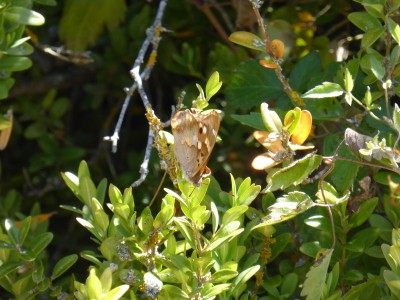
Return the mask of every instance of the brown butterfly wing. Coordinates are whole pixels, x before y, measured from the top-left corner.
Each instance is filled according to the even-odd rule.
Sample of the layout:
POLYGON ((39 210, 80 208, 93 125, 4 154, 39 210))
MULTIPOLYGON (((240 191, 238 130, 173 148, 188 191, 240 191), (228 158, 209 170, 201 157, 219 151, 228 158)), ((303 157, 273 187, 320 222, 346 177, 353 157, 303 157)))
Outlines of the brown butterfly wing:
POLYGON ((172 130, 174 137, 174 153, 176 158, 185 177, 185 178, 190 179, 190 175, 192 174, 192 170, 196 168, 197 145, 198 143, 198 127, 196 119, 189 109, 184 111, 180 111, 174 115, 174 116, 171 120, 171 124, 172 130))
POLYGON ((206 166, 213 148, 215 144, 220 123, 220 119, 218 113, 214 111, 208 111, 204 113, 193 113, 189 110, 185 110, 177 113, 171 120, 172 131, 173 131, 175 142, 175 156, 179 164, 185 178, 193 184, 198 185, 207 167, 206 166))

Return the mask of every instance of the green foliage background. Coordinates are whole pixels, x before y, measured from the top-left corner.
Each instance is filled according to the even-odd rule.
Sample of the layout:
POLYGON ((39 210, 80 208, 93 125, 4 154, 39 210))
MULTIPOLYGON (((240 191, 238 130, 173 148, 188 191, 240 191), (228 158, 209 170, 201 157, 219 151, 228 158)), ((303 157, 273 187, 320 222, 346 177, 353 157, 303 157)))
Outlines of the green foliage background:
MULTIPOLYGON (((20 38, 30 34, 35 51, 28 45, 20 56, 9 55, 13 59, 24 62, 22 67, 6 69, 2 64, 6 55, 0 56, 0 71, 4 74, 0 93, 2 114, 12 107, 14 114, 13 132, 8 147, 1 153, 0 212, 1 219, 23 220, 25 216, 54 212, 50 219, 37 225, 39 232, 50 231, 55 235, 47 250, 46 264, 53 267, 61 257, 88 249, 97 249, 88 232, 78 224, 70 211, 60 209, 60 205, 80 205, 65 184, 59 173, 69 171, 75 173, 82 159, 88 162, 93 182, 98 183, 104 177, 122 190, 138 178, 146 144, 148 126, 142 101, 137 94, 133 96, 121 131, 117 154, 112 154, 110 144, 103 141, 103 137, 112 134, 125 95, 123 89, 133 83, 129 71, 146 36, 146 30, 153 22, 159 1, 90 0, 42 1, 17 0, 13 4, 33 9, 45 17, 46 24, 24 31, 25 24, 7 30, 20 38), (57 58, 43 51, 48 46, 64 47, 73 51, 90 51, 91 63, 77 64, 57 58)), ((212 108, 222 109, 224 116, 219 135, 222 140, 215 148, 209 164, 215 178, 209 189, 209 194, 219 207, 227 204, 219 189, 230 191, 232 183, 229 172, 236 178, 251 177, 251 182, 258 184, 264 189, 267 185, 265 172, 256 172, 250 166, 252 159, 265 150, 250 137, 254 129, 264 129, 259 110, 260 104, 267 101, 281 118, 295 106, 273 70, 264 68, 258 64, 259 53, 233 44, 227 38, 232 31, 246 30, 259 34, 257 23, 250 6, 239 1, 227 1, 219 6, 208 6, 206 1, 169 0, 162 24, 168 30, 162 34, 156 66, 145 86, 157 115, 163 120, 168 120, 182 90, 187 92, 184 104, 190 107, 197 94, 195 82, 203 86, 214 71, 220 72, 223 88, 210 104, 212 108), (219 33, 212 17, 216 18, 226 35, 219 33)), ((348 53, 347 66, 355 80, 353 94, 362 99, 366 91, 366 85, 375 83, 363 64, 351 59, 373 45, 376 52, 384 50, 384 42, 365 38, 360 46, 360 40, 346 38, 356 36, 363 25, 355 14, 351 24, 347 17, 351 13, 365 11, 358 1, 335 0, 294 2, 275 1, 272 7, 260 11, 266 18, 271 39, 278 38, 285 42, 286 50, 283 67, 291 87, 301 95, 326 81, 343 81, 341 66, 330 49, 344 48, 348 53)), ((341 160, 327 179, 335 186, 325 186, 336 203, 347 201, 350 192, 363 194, 357 181, 367 175, 376 175, 374 186, 381 198, 374 197, 347 209, 351 217, 349 224, 343 225, 344 215, 334 215, 339 239, 356 238, 347 248, 354 251, 346 260, 353 264, 344 270, 335 265, 330 268, 328 278, 340 278, 339 286, 343 295, 348 292, 348 299, 355 299, 363 293, 353 287, 360 283, 373 288, 375 295, 390 294, 377 291, 382 287, 368 279, 380 275, 380 268, 386 264, 384 254, 378 251, 379 245, 392 242, 391 229, 397 227, 398 216, 380 217, 391 210, 386 176, 341 160), (357 238, 366 243, 358 249, 357 238), (375 210, 373 217, 365 223, 375 210)), ((301 275, 304 279, 320 248, 328 248, 332 240, 326 209, 316 208, 317 212, 308 210, 296 218, 276 227, 277 241, 272 250, 282 255, 269 266, 270 278, 261 288, 260 297, 267 299, 293 299, 300 294, 296 284, 301 275), (312 241, 313 235, 319 235, 319 246, 312 241)), ((314 142, 321 155, 332 155, 343 136, 346 127, 355 125, 347 121, 363 111, 346 104, 345 100, 332 98, 304 99, 317 127, 314 142)), ((133 190, 136 211, 142 212, 151 200, 163 175, 157 155, 153 150, 148 176, 144 184, 133 190)), ((248 213, 265 214, 273 202, 304 201, 304 210, 311 207, 310 200, 290 187, 287 192, 296 200, 285 198, 283 191, 257 198, 248 213)), ((396 138, 394 131, 366 116, 358 125, 360 132, 373 137, 379 129, 391 144, 396 138)), ((81 258, 72 269, 78 281, 85 282, 89 263, 81 258)), ((307 274, 307 286, 322 273, 328 272, 327 260, 307 274)), ((333 283, 331 289, 315 299, 341 299, 333 283)), ((323 254, 337 262, 344 248, 323 254)), ((318 185, 304 186, 305 194, 314 195, 318 192, 318 185)), ((261 236, 257 236, 251 249, 261 251, 261 236)), ((152 208, 153 216, 161 207, 162 194, 152 208)), ((399 96, 394 92, 391 99, 390 116, 399 96)), ((343 149, 338 153, 345 157, 353 157, 349 150, 343 149)), ((173 189, 172 183, 167 179, 162 186, 173 189)), ((384 109, 375 113, 383 120, 384 109)), ((1 44, 3 53, 11 45, 1 44)), ((9 5, 10 1, 0 0, 0 4, 9 5)), ((305 295, 316 293, 306 288, 305 295)), ((280 187, 269 185, 274 192, 280 187)), ((15 60, 11 65, 20 66, 15 60)), ((384 105, 379 99, 376 104, 384 105)))

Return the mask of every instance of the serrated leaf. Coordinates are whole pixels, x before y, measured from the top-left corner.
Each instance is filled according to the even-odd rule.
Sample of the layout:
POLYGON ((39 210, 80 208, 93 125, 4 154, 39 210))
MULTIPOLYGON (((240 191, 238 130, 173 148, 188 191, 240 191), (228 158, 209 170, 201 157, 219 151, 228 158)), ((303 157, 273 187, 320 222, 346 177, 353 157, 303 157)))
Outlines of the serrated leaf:
POLYGON ((322 257, 318 258, 316 263, 312 266, 310 270, 306 275, 306 279, 303 285, 303 288, 301 292, 301 296, 306 296, 306 300, 320 300, 323 293, 325 280, 326 278, 329 265, 333 251, 332 249, 325 249, 320 251, 322 257))
POLYGON ((306 56, 300 59, 294 66, 290 74, 290 85, 294 90, 303 92, 305 90, 310 87, 310 82, 314 77, 321 78, 321 70, 322 70, 320 54, 315 51, 310 53, 306 56))
POLYGON ((313 153, 309 153, 309 154, 300 159, 296 160, 288 166, 280 169, 272 174, 268 174, 267 179, 268 187, 262 191, 265 192, 269 192, 275 191, 279 189, 283 190, 292 185, 297 185, 303 182, 303 180, 307 178, 309 174, 313 172, 320 164, 322 160, 322 157, 313 153))
POLYGON ((94 44, 96 40, 104 28, 112 29, 124 18, 126 10, 126 2, 123 0, 116 0, 112 1, 104 0, 99 0, 95 1, 89 0, 79 0, 81 1, 68 0, 64 6, 63 15, 60 24, 60 35, 62 39, 66 44, 68 48, 72 50, 83 51, 89 46, 94 44))
POLYGON ((314 203, 308 195, 303 192, 295 191, 296 192, 291 192, 277 199, 275 204, 271 205, 268 209, 268 212, 266 216, 262 218, 262 223, 256 225, 253 229, 286 221, 302 213, 308 209, 314 206, 314 203))
POLYGON ((75 254, 71 254, 73 255, 69 255, 62 258, 57 262, 53 269, 51 277, 52 279, 53 280, 59 277, 71 267, 74 265, 78 258, 79 257, 75 254))
POLYGON ((329 98, 341 96, 343 94, 343 90, 341 86, 339 84, 335 83, 327 82, 323 82, 322 85, 319 85, 310 90, 304 94, 303 93, 302 97, 307 98, 319 98, 317 99, 324 98, 329 98))
POLYGON ((235 108, 248 109, 259 105, 267 99, 275 99, 281 108, 288 105, 289 99, 285 94, 282 85, 276 76, 274 71, 260 66, 256 60, 252 60, 240 64, 237 70, 232 77, 232 79, 227 83, 226 96, 227 104, 235 108))

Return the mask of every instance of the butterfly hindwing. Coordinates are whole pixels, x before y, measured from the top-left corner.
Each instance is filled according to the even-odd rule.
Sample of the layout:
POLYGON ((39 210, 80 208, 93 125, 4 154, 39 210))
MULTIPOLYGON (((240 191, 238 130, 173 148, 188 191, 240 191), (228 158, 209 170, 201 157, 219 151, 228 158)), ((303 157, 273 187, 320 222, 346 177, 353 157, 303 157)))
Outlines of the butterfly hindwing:
POLYGON ((211 110, 201 113, 193 112, 188 110, 178 112, 172 119, 171 124, 175 142, 174 149, 175 155, 184 176, 187 180, 196 185, 198 185, 207 167, 207 163, 209 159, 212 150, 215 144, 220 123, 218 112, 211 110))

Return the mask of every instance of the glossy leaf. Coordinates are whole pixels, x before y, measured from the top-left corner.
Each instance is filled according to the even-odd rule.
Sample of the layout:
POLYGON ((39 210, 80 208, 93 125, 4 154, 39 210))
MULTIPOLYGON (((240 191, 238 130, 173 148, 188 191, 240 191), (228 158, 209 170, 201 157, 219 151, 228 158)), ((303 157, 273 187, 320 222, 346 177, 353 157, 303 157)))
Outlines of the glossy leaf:
POLYGON ((353 12, 348 15, 348 19, 355 25, 362 30, 365 31, 375 28, 381 28, 382 26, 378 19, 365 12, 353 12))
POLYGON ((276 224, 290 219, 302 213, 308 209, 314 206, 314 203, 308 195, 302 192, 297 191, 295 192, 291 192, 277 199, 275 204, 271 205, 268 210, 268 214, 262 219, 262 223, 261 223, 252 228, 254 229, 263 226, 276 224))
POLYGON ((303 182, 320 164, 322 160, 322 157, 313 153, 310 153, 302 158, 293 162, 293 163, 286 167, 280 169, 275 172, 268 174, 267 179, 268 187, 262 192, 275 191, 281 189, 283 190, 292 185, 297 185, 303 182))
POLYGON ((59 277, 60 276, 75 264, 78 258, 79 257, 75 254, 71 254, 73 255, 69 255, 62 258, 56 263, 53 269, 51 277, 52 279, 53 280, 59 277))
POLYGON ((229 40, 232 42, 245 47, 255 50, 262 51, 266 51, 266 47, 264 42, 261 38, 250 32, 240 31, 232 33, 229 37, 229 40))
POLYGON ((387 18, 386 21, 388 25, 389 29, 390 32, 393 38, 397 43, 399 46, 400 44, 400 26, 390 18, 387 18))
POLYGON ((4 18, 8 20, 9 21, 24 25, 37 26, 43 25, 45 21, 44 17, 40 14, 27 8, 15 6, 13 6, 8 8, 3 12, 4 14, 4 18))
POLYGON ((322 84, 315 87, 303 94, 302 97, 307 98, 318 98, 316 99, 323 98, 328 98, 341 96, 343 94, 343 90, 341 86, 339 84, 330 82, 323 82, 322 84))
POLYGON ((374 198, 368 200, 364 200, 360 205, 360 206, 356 212, 352 214, 350 218, 349 223, 350 228, 354 228, 359 226, 369 219, 369 218, 374 211, 379 199, 378 197, 374 197, 374 198))
POLYGON ((32 246, 30 250, 31 250, 34 256, 36 257, 49 245, 53 238, 53 234, 49 232, 46 232, 41 234, 36 237, 32 246))

